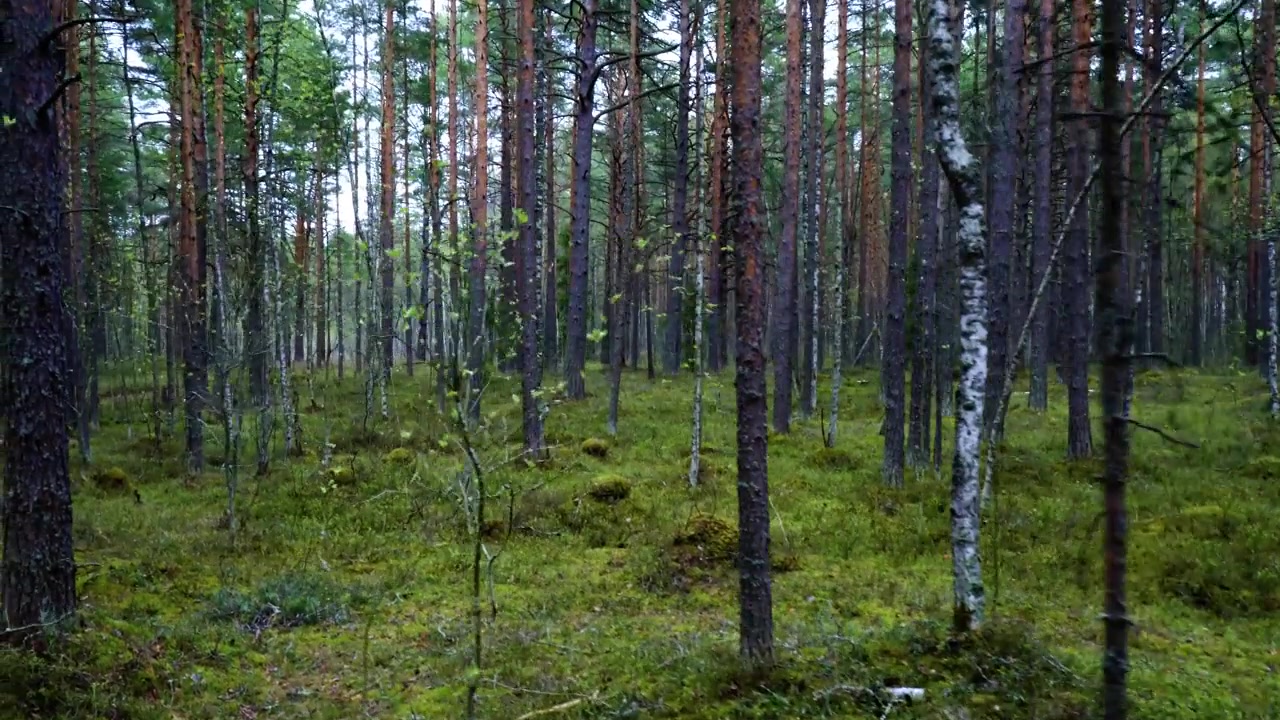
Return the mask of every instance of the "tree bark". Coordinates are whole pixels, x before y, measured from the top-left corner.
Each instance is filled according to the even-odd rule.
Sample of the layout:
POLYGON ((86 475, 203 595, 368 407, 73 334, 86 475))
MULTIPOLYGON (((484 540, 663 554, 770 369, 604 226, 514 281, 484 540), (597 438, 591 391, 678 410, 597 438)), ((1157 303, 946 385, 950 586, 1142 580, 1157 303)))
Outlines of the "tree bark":
POLYGON ((46 626, 63 624, 76 610, 76 572, 72 535, 72 503, 68 462, 68 424, 72 393, 66 330, 70 326, 62 296, 67 281, 62 255, 67 237, 61 223, 67 177, 53 106, 67 55, 61 39, 55 36, 52 50, 41 46, 55 25, 51 3, 38 0, 0 0, 0 17, 6 18, 5 41, 0 46, 0 117, 6 118, 0 129, 0 247, 4 247, 3 306, 6 374, 4 447, 3 555, 0 559, 0 589, 4 618, 0 641, 40 646, 46 626))
POLYGON ((778 249, 776 283, 777 304, 774 310, 774 382, 773 429, 780 433, 789 432, 792 412, 793 366, 798 343, 796 284, 798 217, 800 198, 801 137, 801 79, 803 72, 801 61, 801 0, 788 0, 786 17, 787 67, 784 107, 784 160, 783 183, 780 212, 781 235, 778 249))
POLYGON ((580 10, 580 29, 578 41, 578 69, 573 157, 573 180, 571 210, 568 310, 566 333, 566 393, 570 399, 582 399, 586 396, 584 375, 587 337, 587 284, 590 232, 590 186, 595 82, 597 77, 596 60, 596 33, 597 29, 596 0, 583 0, 575 4, 580 10))
MULTIPOLYGON (((1204 214, 1205 166, 1205 92, 1206 46, 1202 44, 1198 50, 1196 117, 1193 202, 1192 214, 1193 236, 1191 259, 1191 314, 1189 347, 1187 361, 1189 365, 1200 366, 1204 358, 1204 293, 1208 291, 1203 276, 1205 261, 1204 257, 1205 241, 1204 214)), ((1200 24, 1202 28, 1206 19, 1203 3, 1200 9, 1200 24)))
POLYGON ((990 220, 990 241, 988 270, 989 348, 984 422, 989 431, 994 426, 991 415, 997 410, 1003 387, 1003 372, 1008 353, 1009 335, 1011 266, 1018 175, 1020 170, 1019 145, 1021 110, 1018 100, 1018 78, 1022 71, 1026 0, 1008 0, 1005 13, 1002 51, 997 62, 997 86, 993 89, 996 108, 991 149, 992 177, 990 220))
POLYGON ((760 3, 752 0, 731 0, 733 82, 731 100, 733 210, 730 216, 737 284, 736 301, 737 346, 736 359, 739 566, 740 656, 747 667, 762 668, 774 664, 773 624, 769 554, 769 523, 764 338, 764 322, 762 185, 763 148, 760 118, 761 96, 761 40, 760 3))
POLYGON ((888 292, 883 335, 882 380, 885 404, 884 434, 883 480, 888 486, 897 487, 902 485, 904 463, 906 312, 907 218, 910 202, 911 164, 910 60, 911 52, 911 0, 895 0, 895 47, 893 73, 893 108, 888 292))
MULTIPOLYGON (((471 203, 471 216, 473 227, 473 253, 470 265, 470 319, 466 342, 468 347, 469 395, 468 411, 472 423, 479 419, 484 366, 487 257, 488 253, 487 210, 488 135, 487 131, 488 99, 487 63, 488 57, 488 19, 487 0, 478 0, 475 33, 475 83, 474 98, 476 129, 474 172, 471 203)), ((521 225, 532 222, 532 211, 521 225)), ((522 196, 527 188, 521 185, 522 196)))
POLYGON ((686 247, 689 240, 687 205, 689 166, 689 95, 690 69, 694 39, 691 29, 692 14, 689 0, 680 0, 679 20, 680 36, 679 84, 676 101, 675 175, 672 205, 674 244, 670 257, 667 287, 668 291, 666 314, 666 334, 662 368, 669 374, 678 374, 682 360, 684 271, 686 247))
MULTIPOLYGON (((1053 84, 1055 24, 1053 0, 1040 0, 1037 23, 1038 37, 1038 66, 1036 80, 1036 104, 1034 134, 1034 207, 1032 235, 1031 279, 1036 283, 1047 272, 1049 263, 1053 217, 1052 157, 1054 132, 1053 111, 1054 88, 1053 84)), ((1048 309, 1041 307, 1032 317, 1030 348, 1031 379, 1030 383, 1029 404, 1033 410, 1043 411, 1047 409, 1048 382, 1048 368, 1050 349, 1049 325, 1047 321, 1048 309)))
MULTIPOLYGON (((1146 341, 1143 346, 1152 353, 1161 353, 1164 349, 1164 288, 1163 281, 1164 267, 1162 233, 1163 229, 1163 206, 1164 202, 1162 176, 1163 126, 1163 94, 1158 89, 1151 104, 1151 113, 1148 117, 1148 135, 1146 139, 1151 147, 1146 154, 1151 163, 1146 169, 1146 205, 1145 209, 1147 286, 1146 300, 1144 304, 1146 341)), ((1152 88, 1162 71, 1163 39, 1164 28, 1162 0, 1150 0, 1148 11, 1150 18, 1150 30, 1147 46, 1147 85, 1152 88)))
POLYGON ((957 394, 955 448, 952 473, 951 511, 954 594, 954 628, 961 634, 976 629, 983 621, 985 602, 979 554, 979 457, 987 367, 985 273, 986 236, 977 162, 966 146, 959 124, 959 90, 960 40, 948 21, 954 0, 930 0, 928 16, 929 58, 937 156, 960 214, 958 245, 960 282, 963 305, 960 322, 960 384, 957 394))
POLYGON ((826 0, 810 0, 810 47, 809 51, 810 71, 808 126, 808 166, 805 216, 805 291, 803 308, 802 333, 805 344, 801 376, 801 415, 807 419, 813 415, 817 407, 817 384, 819 337, 819 264, 821 249, 821 240, 819 230, 823 192, 822 176, 824 155, 824 112, 825 100, 823 71, 825 16, 826 0))
POLYGON ((1100 170, 1099 256, 1095 272, 1095 299, 1100 354, 1102 358, 1101 397, 1105 428, 1105 467, 1103 479, 1105 516, 1104 545, 1105 595, 1103 617, 1105 631, 1103 668, 1103 717, 1107 720, 1122 720, 1127 716, 1126 677, 1128 666, 1127 632, 1130 622, 1126 609, 1126 534, 1125 483, 1129 450, 1128 425, 1123 406, 1132 344, 1129 302, 1124 293, 1124 244, 1120 224, 1124 193, 1124 170, 1120 162, 1121 111, 1119 69, 1125 13, 1124 0, 1103 0, 1101 4, 1101 91, 1102 113, 1098 147, 1100 170))
POLYGON ((545 455, 541 405, 537 396, 541 383, 542 367, 539 355, 537 269, 539 259, 536 240, 536 203, 537 193, 533 95, 535 55, 533 38, 534 26, 534 0, 520 0, 519 28, 521 51, 517 97, 520 204, 525 216, 521 219, 517 257, 516 278, 522 329, 522 418, 525 451, 535 459, 545 455))
MULTIPOLYGON (((394 160, 396 112, 395 106, 394 43, 395 4, 388 1, 385 5, 381 65, 381 90, 380 205, 379 244, 380 248, 379 267, 381 277, 380 308, 380 340, 382 363, 381 371, 384 384, 389 377, 394 360, 393 349, 395 337, 393 315, 394 263, 391 256, 394 246, 395 165, 394 160)), ((482 70, 477 76, 484 76, 482 70)))
MULTIPOLYGON (((1088 289, 1089 222, 1088 203, 1084 202, 1073 216, 1064 250, 1062 304, 1066 327, 1065 372, 1068 388, 1068 457, 1075 460, 1091 455, 1091 429, 1089 420, 1088 365, 1090 343, 1088 289)), ((1089 133, 1084 119, 1090 110, 1089 87, 1089 52, 1085 49, 1091 41, 1092 23, 1090 4, 1085 0, 1073 0, 1073 39, 1077 48, 1072 55, 1072 74, 1070 84, 1070 107, 1075 116, 1069 129, 1067 197, 1074 198, 1085 189, 1089 172, 1089 133)))

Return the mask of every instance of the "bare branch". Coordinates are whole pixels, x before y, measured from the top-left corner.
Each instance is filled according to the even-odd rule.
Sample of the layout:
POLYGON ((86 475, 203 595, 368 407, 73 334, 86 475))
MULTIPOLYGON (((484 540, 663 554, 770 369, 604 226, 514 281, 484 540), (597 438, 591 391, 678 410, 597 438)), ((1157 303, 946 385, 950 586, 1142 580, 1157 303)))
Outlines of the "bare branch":
POLYGON ((1200 444, 1178 438, 1155 426, 1150 425, 1137 420, 1131 417, 1122 417, 1121 419, 1130 424, 1158 435, 1167 441, 1177 445, 1197 449, 1201 448, 1200 444))

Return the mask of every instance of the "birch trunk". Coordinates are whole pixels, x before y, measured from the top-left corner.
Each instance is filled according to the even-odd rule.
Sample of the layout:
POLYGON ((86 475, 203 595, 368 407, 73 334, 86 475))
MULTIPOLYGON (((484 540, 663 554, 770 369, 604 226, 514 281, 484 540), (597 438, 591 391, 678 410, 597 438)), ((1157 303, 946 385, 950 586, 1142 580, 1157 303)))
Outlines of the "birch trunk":
POLYGON ((703 340, 704 290, 703 257, 697 235, 695 236, 693 252, 695 256, 695 310, 693 346, 695 369, 695 380, 693 404, 689 483, 691 487, 697 487, 700 471, 700 453, 702 437, 703 385, 704 364, 702 348, 703 340))
POLYGON ((931 0, 928 13, 929 56, 935 129, 936 152, 961 215, 958 227, 960 287, 963 304, 960 323, 961 374, 956 413, 955 453, 953 463, 951 503, 954 592, 954 626, 961 634, 976 629, 983 620, 985 601, 979 554, 979 456, 987 366, 984 210, 979 186, 977 161, 968 149, 960 129, 958 72, 960 59, 958 40, 949 24, 950 0, 931 0))

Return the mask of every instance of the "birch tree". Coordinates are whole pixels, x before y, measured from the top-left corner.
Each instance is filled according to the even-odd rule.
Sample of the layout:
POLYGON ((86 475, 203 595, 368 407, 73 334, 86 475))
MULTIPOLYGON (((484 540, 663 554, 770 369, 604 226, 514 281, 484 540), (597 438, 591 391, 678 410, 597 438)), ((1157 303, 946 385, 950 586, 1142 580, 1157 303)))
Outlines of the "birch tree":
POLYGON ((928 9, 929 67, 931 78, 931 106, 935 119, 933 138, 939 161, 960 214, 958 227, 959 265, 961 295, 960 344, 961 376, 957 396, 951 499, 953 580, 954 584, 954 625, 957 632, 968 632, 977 628, 984 619, 985 601, 979 553, 979 457, 987 367, 986 296, 985 264, 986 236, 977 161, 967 147, 959 122, 959 76, 960 54, 958 33, 949 21, 954 0, 931 0, 928 9))

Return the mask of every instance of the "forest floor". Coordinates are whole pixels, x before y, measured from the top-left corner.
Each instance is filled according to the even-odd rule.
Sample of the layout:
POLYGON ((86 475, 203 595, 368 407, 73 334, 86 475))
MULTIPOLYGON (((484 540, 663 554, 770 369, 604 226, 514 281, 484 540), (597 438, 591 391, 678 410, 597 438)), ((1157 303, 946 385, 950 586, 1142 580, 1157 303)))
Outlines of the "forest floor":
MULTIPOLYGON (((625 375, 619 437, 604 442, 607 387, 599 368, 591 372, 586 403, 553 402, 547 425, 553 460, 532 468, 520 457, 519 407, 511 379, 495 379, 484 398, 485 428, 474 437, 488 489, 483 580, 483 669, 472 675, 472 544, 458 484, 462 460, 458 434, 436 413, 432 377, 420 367, 416 379, 396 368, 390 419, 362 432, 363 388, 359 380, 296 379, 302 403, 303 453, 253 478, 253 418, 244 419, 238 533, 233 546, 226 523, 220 426, 209 418, 209 472, 186 479, 177 436, 157 446, 147 437, 145 376, 130 376, 133 392, 107 392, 92 467, 73 466, 81 622, 47 659, 0 650, 0 718, 464 718, 468 683, 476 680, 478 718, 1081 718, 1094 716, 1100 681, 1101 535, 1097 462, 1065 462, 1065 401, 1056 383, 1048 414, 1033 414, 1015 394, 994 504, 983 520, 983 557, 990 618, 981 633, 963 640, 950 638, 949 453, 943 475, 910 473, 904 490, 882 486, 877 375, 855 371, 844 386, 838 447, 824 450, 819 419, 798 422, 789 436, 771 435, 769 455, 778 670, 759 678, 736 670, 735 405, 732 373, 707 379, 703 478, 696 489, 687 484, 692 378, 648 380, 641 372, 625 375), (924 688, 923 701, 897 703, 880 690, 893 685, 924 688), (335 450, 330 470, 319 462, 326 427, 335 450)), ((1253 375, 1165 371, 1139 375, 1134 416, 1200 445, 1196 450, 1136 431, 1130 487, 1131 718, 1280 718, 1280 425, 1267 420, 1265 390, 1253 375)))

